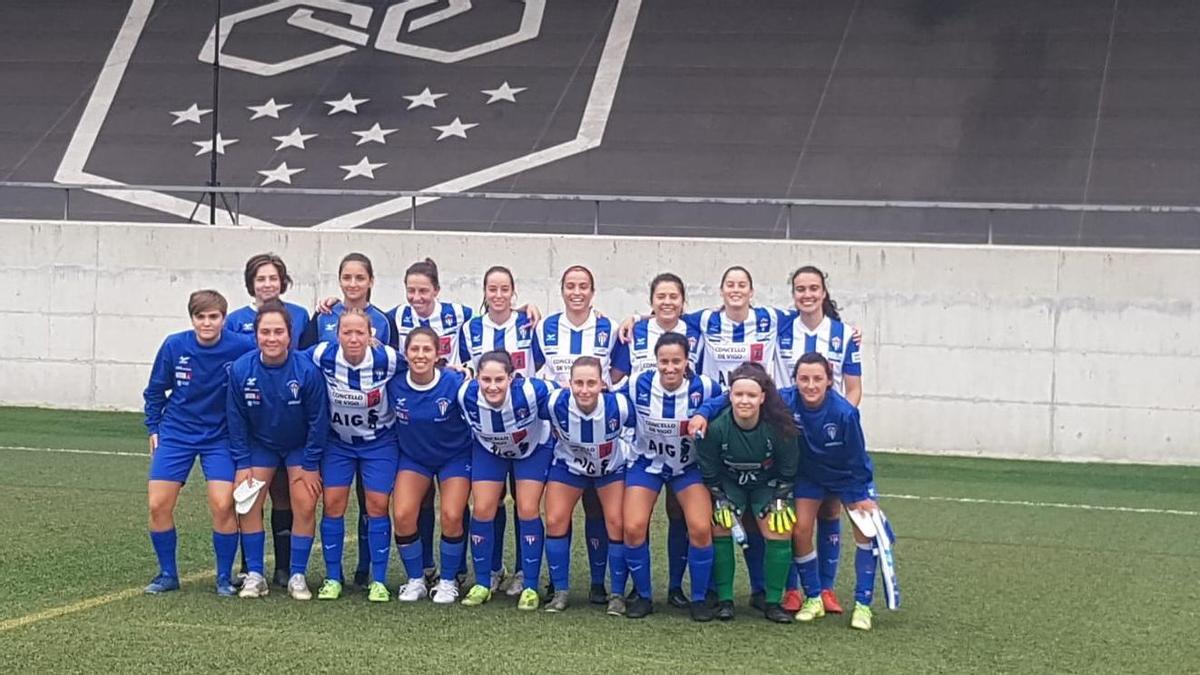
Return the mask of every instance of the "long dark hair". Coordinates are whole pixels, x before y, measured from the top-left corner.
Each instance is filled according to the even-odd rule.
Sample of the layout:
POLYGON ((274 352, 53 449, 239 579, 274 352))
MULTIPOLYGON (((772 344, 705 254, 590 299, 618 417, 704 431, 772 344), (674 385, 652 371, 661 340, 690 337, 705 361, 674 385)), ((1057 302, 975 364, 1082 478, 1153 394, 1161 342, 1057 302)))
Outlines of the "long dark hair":
POLYGON ((416 275, 428 277, 435 291, 440 291, 440 283, 437 265, 431 258, 427 257, 424 260, 418 261, 410 265, 405 272, 405 280, 406 284, 409 276, 416 275))
POLYGON ((838 304, 830 297, 828 287, 827 276, 823 271, 816 267, 811 265, 804 265, 793 272, 790 278, 790 285, 794 291, 796 278, 801 274, 813 274, 819 277, 821 280, 822 289, 825 295, 822 305, 822 310, 825 315, 836 321, 841 321, 838 304))
POLYGON ((782 440, 790 440, 797 435, 790 410, 779 394, 777 388, 761 364, 750 362, 746 362, 739 366, 730 374, 729 381, 730 389, 738 379, 749 379, 758 384, 763 391, 765 396, 760 412, 760 420, 766 422, 778 438, 782 440))
POLYGON ((664 272, 655 276, 650 283, 650 301, 653 302, 655 292, 658 286, 663 283, 673 283, 678 287, 682 300, 686 302, 686 291, 683 280, 676 274, 669 272, 664 272))
MULTIPOLYGON (((373 281, 375 277, 371 260, 364 254, 357 252, 353 252, 344 256, 339 265, 338 271, 339 281, 345 265, 352 262, 363 264, 369 279, 373 281)), ((370 303, 371 299, 371 290, 369 289, 367 293, 367 302, 370 303)))
POLYGON ((484 353, 480 358, 478 364, 478 371, 482 371, 483 367, 488 363, 498 363, 503 367, 507 375, 513 375, 514 368, 511 356, 506 350, 494 350, 484 353))
POLYGON ((516 289, 515 280, 511 271, 507 267, 500 265, 494 265, 486 270, 483 276, 483 289, 484 293, 481 305, 481 313, 487 313, 488 309, 487 300, 487 279, 494 273, 501 273, 507 276, 515 296, 516 289))

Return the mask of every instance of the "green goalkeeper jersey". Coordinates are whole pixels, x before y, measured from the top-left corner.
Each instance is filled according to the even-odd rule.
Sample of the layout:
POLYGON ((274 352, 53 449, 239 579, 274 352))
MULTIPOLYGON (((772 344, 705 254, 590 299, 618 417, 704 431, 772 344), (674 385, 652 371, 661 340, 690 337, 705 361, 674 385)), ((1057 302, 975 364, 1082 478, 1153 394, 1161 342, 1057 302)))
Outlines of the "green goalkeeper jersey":
POLYGON ((783 439, 771 429, 770 425, 761 420, 753 429, 743 430, 734 420, 731 407, 727 407, 710 422, 705 435, 697 444, 699 465, 705 484, 711 488, 733 483, 746 490, 774 486, 779 482, 793 483, 798 469, 799 449, 795 438, 783 439))

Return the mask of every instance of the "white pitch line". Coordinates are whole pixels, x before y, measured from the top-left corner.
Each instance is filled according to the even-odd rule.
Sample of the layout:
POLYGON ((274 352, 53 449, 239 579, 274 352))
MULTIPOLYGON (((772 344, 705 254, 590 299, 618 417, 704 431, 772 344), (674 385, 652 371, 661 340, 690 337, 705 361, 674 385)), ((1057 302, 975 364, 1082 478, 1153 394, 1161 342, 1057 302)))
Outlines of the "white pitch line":
MULTIPOLYGON (((84 611, 100 606, 141 595, 145 592, 141 587, 135 587, 85 599, 66 605, 51 608, 0 622, 0 633, 24 627, 36 623, 84 611)), ((216 572, 208 570, 180 578, 181 583, 193 583, 213 576, 216 572)))
POLYGON ((21 446, 0 446, 0 450, 15 451, 41 452, 71 454, 97 455, 110 456, 132 457, 149 458, 149 452, 132 452, 110 451, 58 448, 45 448, 21 446))
POLYGON ((1078 504, 1066 503, 992 499, 961 497, 927 496, 903 494, 880 494, 883 498, 906 500, 946 502, 969 504, 998 505, 1081 510, 1166 515, 1176 515, 1196 517, 1200 515, 1199 511, 1137 507, 1078 504))

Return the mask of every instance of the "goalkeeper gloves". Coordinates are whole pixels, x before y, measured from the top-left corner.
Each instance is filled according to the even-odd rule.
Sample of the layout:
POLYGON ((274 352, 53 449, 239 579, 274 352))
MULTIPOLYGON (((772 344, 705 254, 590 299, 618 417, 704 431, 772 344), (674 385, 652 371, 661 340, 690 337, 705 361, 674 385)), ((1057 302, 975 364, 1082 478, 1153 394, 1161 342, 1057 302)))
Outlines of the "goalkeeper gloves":
POLYGON ((728 529, 732 528, 736 519, 735 509, 732 503, 722 489, 718 487, 710 487, 713 499, 713 520, 714 524, 721 528, 728 529))
POLYGON ((785 534, 791 531, 796 522, 796 512, 791 502, 777 497, 767 504, 761 516, 767 519, 768 530, 777 534, 785 534))

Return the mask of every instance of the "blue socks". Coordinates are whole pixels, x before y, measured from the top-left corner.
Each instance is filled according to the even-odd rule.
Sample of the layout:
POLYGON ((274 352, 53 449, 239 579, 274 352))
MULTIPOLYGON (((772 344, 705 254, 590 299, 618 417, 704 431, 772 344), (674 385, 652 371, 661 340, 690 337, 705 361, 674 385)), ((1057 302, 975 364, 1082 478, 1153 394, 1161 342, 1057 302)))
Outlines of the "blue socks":
POLYGON ((373 517, 368 517, 367 522, 372 581, 386 582, 391 540, 391 520, 388 515, 373 517))
MULTIPOLYGON (((490 571, 499 572, 503 567, 503 540, 507 522, 507 513, 502 502, 497 509, 492 522, 493 526, 492 552, 490 563, 491 564, 490 571)), ((476 573, 478 576, 478 567, 476 573)))
POLYGON ((212 542, 216 559, 216 572, 218 581, 223 580, 227 581, 231 578, 233 562, 237 554, 239 536, 237 532, 227 533, 212 532, 212 542))
POLYGON ((608 551, 609 543, 607 531, 604 518, 585 518, 585 534, 587 538, 587 549, 592 585, 603 585, 606 569, 610 556, 608 551))
POLYGON ((397 534, 395 538, 396 545, 407 575, 410 580, 423 578, 424 564, 423 543, 417 532, 404 536, 397 534))
POLYGON ((465 555, 465 537, 461 534, 456 537, 448 537, 443 533, 440 544, 441 578, 453 580, 458 570, 462 569, 465 555))
MULTIPOLYGON (((482 520, 472 516, 469 528, 472 560, 475 576, 475 583, 484 586, 490 586, 490 579, 496 546, 495 545, 497 534, 498 529, 495 520, 482 520)), ((497 513, 503 513, 502 509, 497 513)))
POLYGON ((173 528, 159 532, 150 531, 150 539, 157 558, 161 574, 174 578, 178 578, 178 573, 176 557, 177 541, 177 530, 173 528))
POLYGON ((764 573, 765 555, 765 541, 756 523, 751 527, 746 527, 748 547, 743 549, 751 592, 755 594, 765 592, 765 577, 764 573))
POLYGON ((819 597, 821 592, 819 572, 817 558, 817 553, 814 551, 804 556, 794 558, 792 566, 798 570, 801 584, 806 598, 810 598, 819 597))
POLYGON ((255 572, 263 576, 265 564, 265 533, 262 529, 257 532, 241 532, 240 536, 242 549, 248 572, 255 572))
POLYGON ((688 564, 689 548, 689 542, 685 520, 668 519, 667 552, 668 559, 669 589, 681 588, 684 574, 688 564))
POLYGON ((610 576, 610 592, 624 597, 628 576, 628 570, 625 557, 625 546, 621 540, 609 540, 608 545, 608 564, 610 576))
POLYGON ((525 589, 537 589, 540 576, 544 545, 545 533, 543 521, 539 518, 520 520, 517 530, 519 537, 520 570, 523 577, 523 585, 525 589))
POLYGON ((419 510, 418 521, 418 530, 422 547, 423 554, 422 561, 423 569, 431 569, 435 566, 433 555, 434 549, 433 545, 435 524, 435 513, 432 507, 423 507, 419 510))
POLYGON ((345 532, 344 527, 344 516, 335 518, 323 515, 320 525, 320 529, 324 559, 326 567, 326 579, 342 582, 342 571, 341 567, 345 532))
POLYGON ((855 601, 869 606, 872 600, 876 569, 876 560, 871 544, 857 544, 855 555, 856 587, 855 592, 855 601))
POLYGON ((560 537, 548 536, 545 541, 545 551, 550 574, 550 579, 555 591, 569 591, 570 554, 571 538, 569 529, 567 535, 560 537))
MULTIPOLYGON (((646 599, 652 598, 652 584, 650 550, 648 541, 644 541, 638 546, 625 546, 625 561, 627 565, 629 575, 639 596, 646 599)), ((610 544, 610 556, 612 550, 610 544)))
POLYGON ((308 561, 309 561, 314 540, 312 536, 298 535, 291 535, 291 554, 289 575, 302 574, 306 574, 308 561))
POLYGON ((704 547, 688 546, 687 565, 690 571, 691 593, 691 601, 696 602, 704 601, 712 579, 712 571, 714 560, 714 549, 711 545, 704 547))
POLYGON ((818 556, 821 585, 823 589, 833 589, 837 575, 840 552, 840 543, 841 521, 839 517, 831 520, 817 519, 816 549, 818 556))

